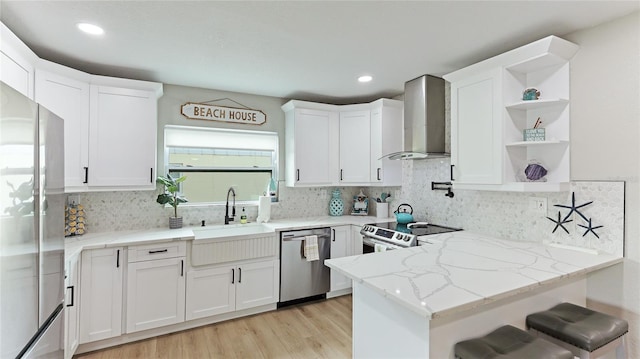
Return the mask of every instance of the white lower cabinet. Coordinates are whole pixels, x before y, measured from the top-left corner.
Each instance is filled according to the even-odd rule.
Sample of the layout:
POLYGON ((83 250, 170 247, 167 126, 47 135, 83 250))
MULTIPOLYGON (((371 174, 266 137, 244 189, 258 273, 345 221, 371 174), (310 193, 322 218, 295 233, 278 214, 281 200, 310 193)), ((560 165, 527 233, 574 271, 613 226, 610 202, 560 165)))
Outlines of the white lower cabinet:
POLYGON ((250 262, 232 265, 223 265, 197 270, 187 272, 186 301, 186 320, 202 318, 274 303, 279 300, 279 260, 270 259, 261 261, 250 262))
POLYGON ((164 326, 184 322, 185 300, 185 275, 186 243, 181 240, 147 245, 130 246, 127 251, 128 256, 127 283, 126 332, 130 333, 164 326))
POLYGON ((80 343, 85 343, 120 336, 122 332, 123 274, 124 270, 123 247, 110 248, 87 250, 82 252, 81 264, 80 293, 80 343))
POLYGON ((358 255, 363 254, 363 237, 360 233, 362 226, 352 225, 351 228, 351 235, 352 251, 352 255, 358 255))
POLYGON ((126 332, 129 333, 183 322, 185 318, 185 278, 184 274, 185 257, 164 259, 128 263, 127 294, 127 313, 126 317, 127 327, 126 332))
POLYGON ((65 334, 64 358, 67 359, 72 357, 76 350, 79 344, 79 288, 78 284, 79 278, 79 259, 77 255, 67 261, 67 265, 65 283, 66 290, 65 297, 65 334))
MULTIPOLYGON (((331 258, 338 258, 353 255, 353 247, 351 241, 351 226, 349 225, 332 227, 331 252, 331 258)), ((332 292, 349 288, 352 286, 351 279, 341 274, 334 270, 331 270, 331 284, 330 288, 332 292)))

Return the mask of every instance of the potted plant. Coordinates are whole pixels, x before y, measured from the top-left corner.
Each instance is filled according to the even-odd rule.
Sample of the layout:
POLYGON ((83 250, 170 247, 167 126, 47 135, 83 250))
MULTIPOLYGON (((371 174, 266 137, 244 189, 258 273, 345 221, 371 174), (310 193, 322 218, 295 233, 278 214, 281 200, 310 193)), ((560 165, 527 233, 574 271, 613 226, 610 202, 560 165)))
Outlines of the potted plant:
POLYGON ((168 173, 165 177, 159 176, 156 181, 164 185, 164 192, 158 195, 157 202, 162 205, 169 204, 174 208, 174 216, 169 218, 170 229, 182 228, 182 217, 178 217, 177 212, 177 208, 180 203, 188 202, 189 201, 178 193, 180 183, 186 180, 186 175, 175 179, 168 173))

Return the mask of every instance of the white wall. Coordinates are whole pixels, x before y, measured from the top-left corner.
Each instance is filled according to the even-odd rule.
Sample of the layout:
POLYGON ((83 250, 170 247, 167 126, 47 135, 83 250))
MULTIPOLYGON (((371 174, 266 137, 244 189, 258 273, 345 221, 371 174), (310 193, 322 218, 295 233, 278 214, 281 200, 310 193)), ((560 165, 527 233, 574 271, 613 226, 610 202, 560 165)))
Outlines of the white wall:
POLYGON ((614 21, 564 36, 568 40, 581 45, 571 64, 571 135, 572 145, 571 162, 572 179, 609 180, 626 180, 625 260, 623 264, 591 276, 588 282, 589 306, 618 314, 630 322, 629 358, 640 358, 640 223, 639 219, 640 209, 640 11, 614 21))

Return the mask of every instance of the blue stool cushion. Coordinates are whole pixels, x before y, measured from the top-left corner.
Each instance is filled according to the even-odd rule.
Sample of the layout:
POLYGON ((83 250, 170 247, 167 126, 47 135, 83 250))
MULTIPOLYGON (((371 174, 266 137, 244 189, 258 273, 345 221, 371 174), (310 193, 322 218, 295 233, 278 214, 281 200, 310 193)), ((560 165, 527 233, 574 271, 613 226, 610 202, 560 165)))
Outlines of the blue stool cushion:
POLYGON ((628 332, 628 325, 627 321, 602 313, 569 303, 561 303, 548 310, 529 315, 526 319, 526 323, 527 327, 534 329, 577 347, 591 352, 620 337, 628 332))
POLYGON ((505 325, 482 337, 463 341, 455 344, 454 351, 457 358, 466 359, 536 359, 540 358, 551 359, 573 359, 574 357, 571 352, 559 346, 539 338, 537 338, 524 331, 509 325, 505 325))

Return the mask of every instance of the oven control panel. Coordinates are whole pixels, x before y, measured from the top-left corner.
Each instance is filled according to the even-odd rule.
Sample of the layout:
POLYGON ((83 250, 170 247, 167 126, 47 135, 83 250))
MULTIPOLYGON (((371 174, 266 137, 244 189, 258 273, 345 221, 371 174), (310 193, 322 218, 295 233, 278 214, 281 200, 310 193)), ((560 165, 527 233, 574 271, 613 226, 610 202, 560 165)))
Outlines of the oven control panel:
POLYGON ((365 236, 381 240, 395 244, 408 247, 416 245, 416 236, 412 234, 408 233, 403 233, 393 230, 385 229, 370 225, 364 225, 360 233, 365 236))

